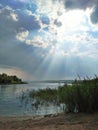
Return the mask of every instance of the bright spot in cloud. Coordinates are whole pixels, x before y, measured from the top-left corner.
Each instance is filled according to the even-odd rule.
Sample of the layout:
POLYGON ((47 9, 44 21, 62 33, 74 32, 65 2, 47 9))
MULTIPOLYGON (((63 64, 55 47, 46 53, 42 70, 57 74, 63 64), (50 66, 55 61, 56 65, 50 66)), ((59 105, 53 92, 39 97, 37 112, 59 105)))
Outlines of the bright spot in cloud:
POLYGON ((70 11, 66 13, 61 17, 61 19, 63 23, 64 26, 65 24, 66 29, 70 30, 71 28, 71 30, 78 27, 81 23, 83 19, 84 14, 83 11, 70 11))

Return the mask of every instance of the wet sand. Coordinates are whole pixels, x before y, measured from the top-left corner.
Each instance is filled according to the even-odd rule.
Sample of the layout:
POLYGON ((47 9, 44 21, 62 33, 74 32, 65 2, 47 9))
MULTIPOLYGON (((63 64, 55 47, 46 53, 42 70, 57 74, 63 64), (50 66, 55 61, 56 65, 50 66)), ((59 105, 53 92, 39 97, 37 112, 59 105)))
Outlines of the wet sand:
POLYGON ((90 114, 67 114, 61 113, 63 114, 54 115, 50 115, 35 117, 30 116, 28 117, 29 116, 19 117, 0 117, 0 130, 98 130, 98 113, 90 114))

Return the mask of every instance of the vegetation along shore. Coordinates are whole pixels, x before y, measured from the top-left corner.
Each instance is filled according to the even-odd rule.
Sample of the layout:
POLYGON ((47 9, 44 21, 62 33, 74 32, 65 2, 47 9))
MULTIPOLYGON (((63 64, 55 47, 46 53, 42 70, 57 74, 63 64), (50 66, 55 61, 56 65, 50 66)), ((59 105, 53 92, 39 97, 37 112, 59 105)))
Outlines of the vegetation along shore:
POLYGON ((14 75, 12 76, 13 75, 10 76, 4 73, 2 74, 0 74, 0 84, 25 84, 27 82, 23 82, 22 79, 21 79, 14 75))
POLYGON ((58 87, 58 89, 50 89, 52 88, 41 89, 37 91, 34 91, 34 90, 29 93, 30 98, 36 99, 37 104, 43 102, 41 101, 46 102, 52 102, 57 104, 61 104, 62 103, 66 105, 65 110, 66 113, 75 112, 80 113, 80 112, 84 113, 88 113, 97 112, 98 110, 98 80, 97 76, 93 79, 76 80, 71 84, 73 85, 68 85, 66 84, 63 86, 58 87))

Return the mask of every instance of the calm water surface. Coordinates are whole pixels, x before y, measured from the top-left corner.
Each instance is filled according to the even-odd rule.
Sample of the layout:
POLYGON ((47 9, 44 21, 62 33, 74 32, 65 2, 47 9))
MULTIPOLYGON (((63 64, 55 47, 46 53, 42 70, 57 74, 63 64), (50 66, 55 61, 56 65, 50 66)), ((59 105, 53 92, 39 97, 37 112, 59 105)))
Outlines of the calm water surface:
POLYGON ((32 101, 28 100, 30 99, 26 97, 24 100, 21 100, 21 95, 23 95, 23 93, 27 93, 32 90, 34 90, 43 89, 48 87, 49 88, 56 88, 60 85, 57 83, 29 83, 29 84, 13 85, 0 85, 0 116, 20 116, 29 115, 27 116, 31 115, 35 116, 36 115, 43 115, 57 113, 63 111, 62 108, 62 106, 58 106, 53 104, 45 104, 39 105, 36 109, 36 107, 32 105, 32 101))

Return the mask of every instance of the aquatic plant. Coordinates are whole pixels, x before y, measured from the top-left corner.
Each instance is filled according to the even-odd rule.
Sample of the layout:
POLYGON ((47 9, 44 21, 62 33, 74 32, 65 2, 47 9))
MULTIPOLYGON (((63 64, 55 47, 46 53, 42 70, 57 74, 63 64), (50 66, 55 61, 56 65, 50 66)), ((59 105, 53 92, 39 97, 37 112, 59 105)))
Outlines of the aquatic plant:
POLYGON ((37 91, 31 91, 29 94, 30 98, 36 98, 36 100, 40 101, 42 100, 44 102, 53 102, 57 104, 63 103, 66 104, 66 108, 65 111, 68 112, 93 112, 98 111, 98 78, 96 77, 93 79, 87 79, 89 78, 82 80, 76 80, 71 84, 73 85, 66 85, 66 84, 63 86, 58 87, 58 89, 52 89, 48 88, 44 89, 41 89, 37 91))

